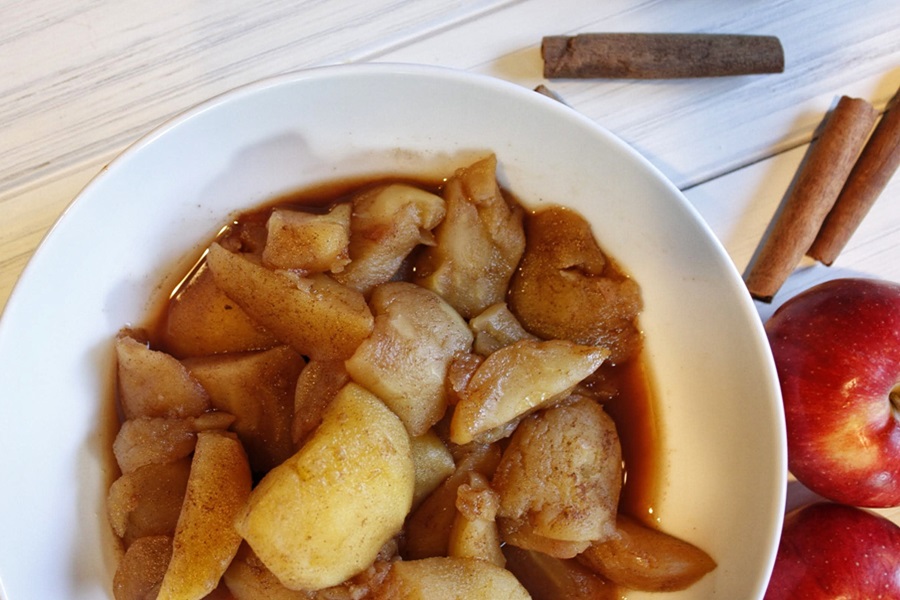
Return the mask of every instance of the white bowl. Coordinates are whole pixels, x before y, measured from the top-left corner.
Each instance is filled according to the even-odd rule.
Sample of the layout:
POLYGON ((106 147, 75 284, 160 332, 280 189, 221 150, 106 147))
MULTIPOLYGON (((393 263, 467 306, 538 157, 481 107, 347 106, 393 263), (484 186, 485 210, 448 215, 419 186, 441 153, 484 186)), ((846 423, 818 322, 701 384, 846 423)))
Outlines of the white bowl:
MULTIPOLYGON (((677 189, 626 144, 566 106, 517 85, 472 74, 418 66, 360 65, 311 70, 257 83, 206 102, 139 141, 101 172, 70 206, 31 260, 7 305, 0 326, 0 575, 4 600, 109 598, 114 566, 106 537, 104 447, 109 442, 103 406, 108 403, 114 374, 111 341, 122 324, 144 321, 155 299, 232 213, 294 189, 351 176, 392 172, 435 175, 489 150, 497 153, 503 183, 526 204, 564 203, 588 217, 600 241, 643 286, 646 357, 655 383, 664 457, 662 494, 655 506, 663 529, 697 543, 715 558, 719 567, 691 589, 665 598, 761 598, 774 558, 786 495, 786 450, 779 389, 761 324, 738 273, 715 237, 677 189)), ((629 598, 657 597, 634 592, 629 598)))

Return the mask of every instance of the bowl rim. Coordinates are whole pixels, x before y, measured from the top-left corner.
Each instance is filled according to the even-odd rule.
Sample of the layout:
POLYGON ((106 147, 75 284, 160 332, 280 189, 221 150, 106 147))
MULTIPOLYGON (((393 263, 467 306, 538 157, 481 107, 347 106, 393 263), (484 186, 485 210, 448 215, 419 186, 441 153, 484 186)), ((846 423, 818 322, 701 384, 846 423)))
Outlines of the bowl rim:
MULTIPOLYGON (((531 94, 531 101, 543 102, 552 110, 591 129, 654 175, 681 203, 682 207, 706 233, 716 252, 728 258, 723 245, 684 194, 645 157, 620 138, 593 120, 556 100, 541 95, 517 84, 487 75, 443 67, 400 63, 362 63, 308 68, 254 81, 217 94, 165 120, 122 150, 82 188, 48 230, 19 276, 0 317, 0 354, 6 346, 8 322, 24 310, 19 307, 23 291, 33 272, 39 268, 45 254, 53 251, 53 241, 70 220, 70 215, 89 199, 94 190, 115 175, 120 165, 130 161, 159 138, 188 121, 234 99, 300 80, 360 76, 377 76, 385 73, 462 80, 509 93, 521 95, 531 94)), ((783 480, 772 493, 773 505, 784 507, 787 489, 786 434, 774 362, 765 340, 763 326, 759 319, 750 294, 739 308, 745 320, 755 329, 760 352, 767 357, 768 369, 771 374, 772 423, 778 442, 776 461, 783 480)), ((772 541, 766 570, 770 573, 774 563, 781 523, 779 516, 778 523, 770 523, 772 541)), ((0 599, 5 596, 0 573, 0 599)), ((731 264, 735 276, 740 279, 735 267, 731 264)))

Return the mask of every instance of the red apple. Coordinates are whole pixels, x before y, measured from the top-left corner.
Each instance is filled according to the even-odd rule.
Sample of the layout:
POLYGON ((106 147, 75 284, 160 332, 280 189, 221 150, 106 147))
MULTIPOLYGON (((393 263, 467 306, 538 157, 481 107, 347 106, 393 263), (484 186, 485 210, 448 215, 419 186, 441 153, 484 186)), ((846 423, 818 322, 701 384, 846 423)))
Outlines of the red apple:
POLYGON ((847 278, 822 283, 788 300, 772 316, 765 325, 781 385, 786 420, 789 469, 797 479, 813 491, 828 499, 855 506, 884 507, 900 505, 900 425, 897 420, 900 407, 900 285, 878 280, 847 278))
POLYGON ((900 527, 885 518, 858 508, 832 503, 817 503, 793 511, 786 517, 773 571, 764 600, 818 600, 844 598, 875 599, 900 599, 900 527))

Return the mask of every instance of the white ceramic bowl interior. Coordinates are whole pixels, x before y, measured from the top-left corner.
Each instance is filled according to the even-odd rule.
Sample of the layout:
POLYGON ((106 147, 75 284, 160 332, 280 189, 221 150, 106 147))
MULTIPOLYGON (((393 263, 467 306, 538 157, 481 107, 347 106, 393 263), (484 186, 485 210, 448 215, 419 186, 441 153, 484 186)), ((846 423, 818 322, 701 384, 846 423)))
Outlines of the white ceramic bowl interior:
MULTIPOLYGON (((529 206, 560 202, 578 210, 590 220, 598 239, 642 285, 646 307, 642 320, 646 338, 646 355, 656 390, 664 454, 662 495, 656 505, 662 528, 693 541, 713 555, 719 567, 690 590, 661 598, 762 598, 776 548, 785 496, 786 454, 778 385, 758 316, 731 261, 685 198, 645 160, 607 131, 558 102, 507 82, 455 71, 404 65, 359 65, 310 70, 251 85, 205 103, 139 141, 98 175, 60 219, 28 265, 0 321, 0 595, 4 600, 109 598, 114 565, 106 548, 103 403, 108 401, 113 375, 112 338, 121 326, 146 320, 150 297, 157 298, 231 214, 291 190, 351 176, 389 173, 439 175, 491 150, 497 154, 503 183, 529 206)), ((634 592, 629 598, 657 597, 634 592)))

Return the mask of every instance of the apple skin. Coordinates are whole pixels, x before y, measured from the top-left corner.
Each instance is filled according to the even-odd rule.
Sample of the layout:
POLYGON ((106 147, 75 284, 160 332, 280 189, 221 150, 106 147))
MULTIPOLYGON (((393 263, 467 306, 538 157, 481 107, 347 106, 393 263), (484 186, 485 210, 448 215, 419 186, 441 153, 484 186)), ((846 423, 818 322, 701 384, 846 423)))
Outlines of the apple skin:
POLYGON ((819 600, 843 598, 888 599, 900 598, 900 528, 888 519, 862 509, 834 503, 819 502, 795 510, 788 514, 785 520, 773 570, 764 600, 819 600))
POLYGON ((868 507, 890 507, 900 505, 900 427, 896 403, 900 403, 900 285, 886 281, 858 278, 844 278, 825 282, 792 297, 776 310, 765 326, 781 385, 786 421, 789 470, 799 481, 824 498, 850 505, 868 507))

